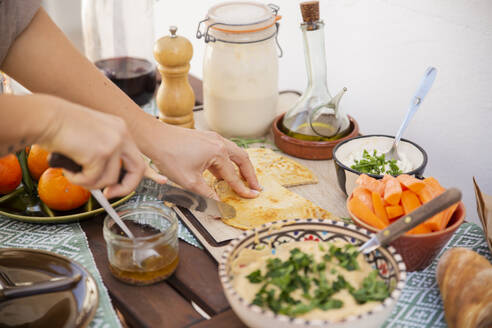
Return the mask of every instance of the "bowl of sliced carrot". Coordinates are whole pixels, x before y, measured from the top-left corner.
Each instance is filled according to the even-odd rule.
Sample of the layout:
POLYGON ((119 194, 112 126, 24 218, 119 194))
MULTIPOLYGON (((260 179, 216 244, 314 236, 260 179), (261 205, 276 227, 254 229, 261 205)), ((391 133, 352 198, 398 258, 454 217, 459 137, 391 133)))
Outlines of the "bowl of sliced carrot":
MULTIPOLYGON (((410 175, 402 174, 396 177, 385 175, 381 180, 362 174, 356 181, 356 186, 347 201, 347 208, 354 222, 372 232, 378 232, 390 224, 441 194, 446 190, 435 178, 431 177, 423 179, 418 179, 410 175)), ((459 202, 425 221, 391 243, 402 256, 408 271, 417 271, 426 268, 449 240, 464 220, 465 216, 465 208, 463 203, 459 202)))

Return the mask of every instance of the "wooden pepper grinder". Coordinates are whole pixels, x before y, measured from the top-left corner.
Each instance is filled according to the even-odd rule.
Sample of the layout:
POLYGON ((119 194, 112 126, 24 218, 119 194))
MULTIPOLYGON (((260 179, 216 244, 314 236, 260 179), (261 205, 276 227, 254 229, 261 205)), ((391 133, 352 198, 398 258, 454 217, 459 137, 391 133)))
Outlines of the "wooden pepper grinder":
POLYGON ((189 62, 192 58, 193 52, 192 44, 186 38, 176 35, 177 27, 171 26, 169 30, 172 35, 163 37, 156 41, 153 52, 155 58, 158 63, 158 68, 162 77, 162 82, 157 93, 156 100, 160 113, 160 120, 166 123, 187 128, 194 128, 193 109, 195 101, 195 96, 188 80, 188 74, 190 66, 189 62))

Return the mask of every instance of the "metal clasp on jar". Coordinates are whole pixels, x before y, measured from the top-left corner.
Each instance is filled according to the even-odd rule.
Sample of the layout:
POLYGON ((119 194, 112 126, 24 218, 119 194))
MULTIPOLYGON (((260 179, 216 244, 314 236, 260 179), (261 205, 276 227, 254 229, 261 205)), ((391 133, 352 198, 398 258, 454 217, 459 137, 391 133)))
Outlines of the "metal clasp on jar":
POLYGON ((207 26, 205 32, 201 32, 201 25, 209 20, 209 17, 207 17, 201 21, 199 23, 197 28, 196 37, 198 39, 204 38, 205 43, 220 41, 221 42, 239 44, 245 44, 261 42, 275 37, 275 41, 279 51, 278 57, 283 57, 283 51, 279 43, 278 38, 279 29, 280 25, 277 21, 278 14, 280 7, 274 4, 267 4, 271 8, 275 18, 275 32, 271 35, 261 39, 253 41, 231 41, 227 40, 219 39, 209 33, 211 27, 218 25, 225 26, 231 26, 235 27, 242 26, 247 26, 260 24, 267 21, 268 19, 248 24, 235 24, 216 22, 207 26))

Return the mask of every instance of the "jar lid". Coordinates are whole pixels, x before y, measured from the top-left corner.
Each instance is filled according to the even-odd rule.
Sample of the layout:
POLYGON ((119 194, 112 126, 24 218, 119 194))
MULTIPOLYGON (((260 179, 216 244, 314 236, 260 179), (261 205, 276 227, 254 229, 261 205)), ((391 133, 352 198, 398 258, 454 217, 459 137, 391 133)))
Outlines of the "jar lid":
POLYGON ((247 1, 234 1, 232 2, 224 2, 211 7, 208 12, 209 25, 213 29, 224 32, 231 33, 249 33, 264 30, 274 25, 277 20, 281 19, 281 16, 276 15, 278 8, 272 7, 259 2, 247 1))

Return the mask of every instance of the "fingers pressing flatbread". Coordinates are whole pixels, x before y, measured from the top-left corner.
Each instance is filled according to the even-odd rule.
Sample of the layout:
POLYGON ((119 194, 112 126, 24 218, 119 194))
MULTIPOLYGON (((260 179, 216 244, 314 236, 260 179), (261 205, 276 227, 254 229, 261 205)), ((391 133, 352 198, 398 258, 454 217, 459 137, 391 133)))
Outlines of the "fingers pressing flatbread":
POLYGON ((269 222, 286 219, 305 218, 336 219, 331 213, 315 205, 310 201, 293 192, 290 191, 279 184, 273 176, 259 176, 260 184, 264 187, 259 197, 252 199, 246 199, 237 195, 225 181, 220 181, 215 184, 215 190, 221 201, 225 202, 236 209, 236 217, 229 219, 222 219, 225 223, 237 228, 246 230, 260 225, 269 222))
MULTIPOLYGON (((291 159, 281 155, 267 148, 248 148, 246 150, 258 176, 273 176, 277 182, 286 187, 290 187, 299 185, 312 184, 317 183, 317 179, 310 169, 291 159)), ((205 171, 203 175, 205 180, 209 186, 213 186, 217 181, 214 175, 207 171, 205 171)))

